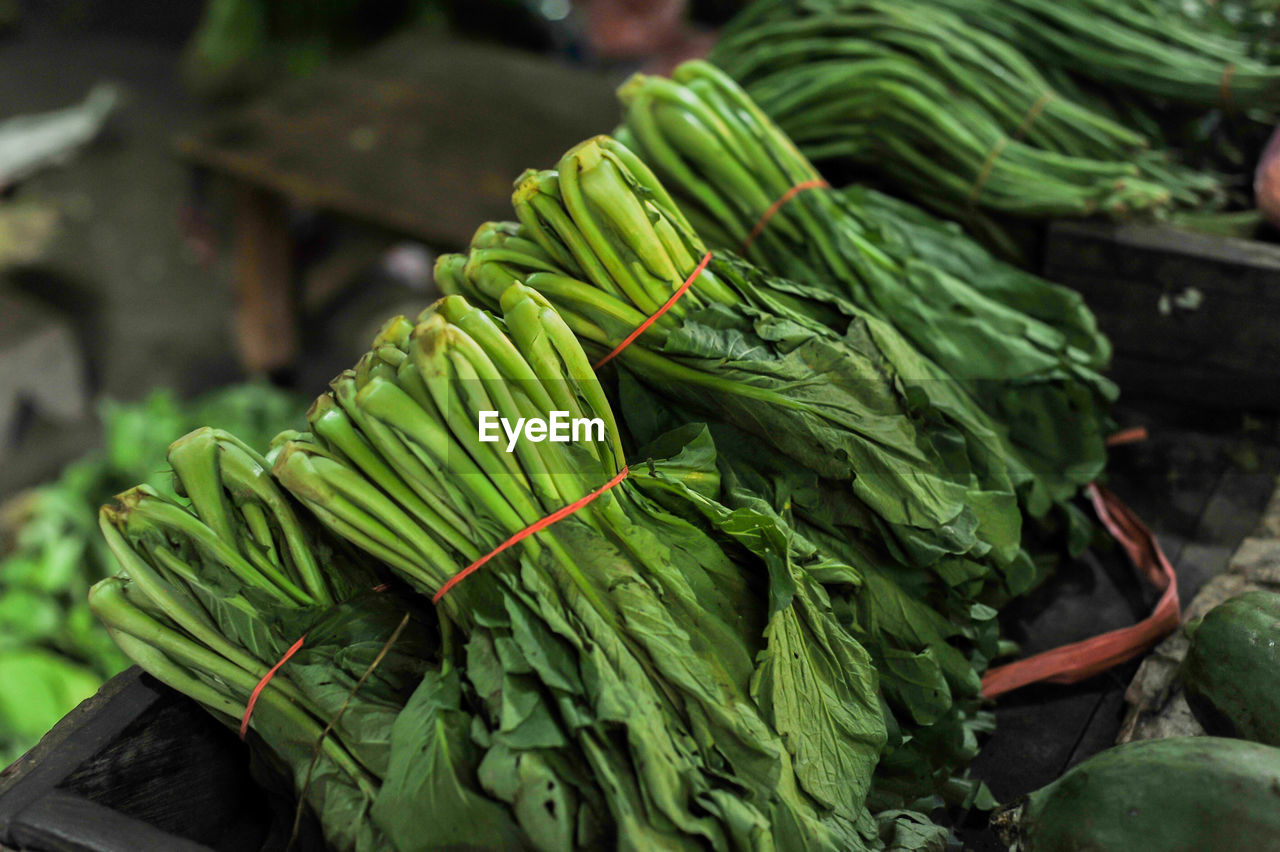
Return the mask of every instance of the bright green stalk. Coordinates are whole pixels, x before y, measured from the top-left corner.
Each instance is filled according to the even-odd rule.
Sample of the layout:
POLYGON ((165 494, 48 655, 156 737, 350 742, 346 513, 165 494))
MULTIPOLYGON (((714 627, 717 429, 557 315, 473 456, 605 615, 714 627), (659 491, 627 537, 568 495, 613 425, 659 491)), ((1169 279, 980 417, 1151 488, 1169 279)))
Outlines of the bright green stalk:
MULTIPOLYGON (((363 436, 394 470, 399 471, 409 485, 427 505, 432 506, 446 518, 451 526, 465 536, 473 535, 473 525, 449 509, 446 484, 440 481, 439 466, 429 467, 427 462, 414 453, 399 436, 375 419, 367 416, 358 401, 360 388, 357 384, 355 373, 349 370, 331 383, 332 394, 363 436)), ((395 381, 399 383, 398 372, 395 381)))
MULTIPOLYGON (((234 501, 244 509, 264 507, 269 511, 284 541, 284 548, 282 552, 270 551, 265 557, 255 548, 245 554, 262 562, 259 568, 269 575, 275 567, 272 556, 286 569, 297 575, 309 594, 311 603, 327 606, 337 602, 329 579, 325 576, 302 530, 301 523, 293 508, 270 475, 270 465, 265 459, 225 433, 215 433, 221 479, 234 501)), ((264 529, 268 521, 261 517, 260 522, 264 529)))
MULTIPOLYGON (((131 636, 160 652, 167 659, 184 668, 204 672, 247 697, 258 684, 260 677, 242 669, 201 645, 186 639, 128 603, 123 582, 115 578, 108 578, 95 585, 90 596, 90 604, 96 616, 114 630, 131 636)), ((274 678, 259 695, 259 704, 269 712, 277 714, 304 739, 320 742, 322 727, 308 712, 283 695, 274 678)), ((351 754, 347 752, 336 738, 326 736, 322 745, 326 755, 342 769, 369 795, 376 794, 376 782, 351 754)), ((159 671, 179 684, 183 682, 179 672, 164 665, 159 657, 143 657, 148 663, 159 664, 159 671)), ((226 706, 219 701, 215 709, 226 706)))
MULTIPOLYGON (((241 668, 252 670, 254 666, 263 666, 260 662, 223 637, 205 612, 195 610, 177 597, 171 584, 166 581, 131 548, 118 528, 122 511, 128 511, 128 502, 123 502, 123 510, 105 505, 99 514, 99 526, 109 548, 127 575, 160 607, 189 634, 241 668)), ((130 491, 121 497, 126 498, 130 491)))
MULTIPOLYGON (((362 389, 357 401, 370 417, 395 431, 430 455, 442 469, 451 473, 454 483, 469 494, 473 504, 490 506, 504 527, 515 531, 537 519, 536 509, 527 495, 515 506, 508 502, 507 495, 515 492, 509 487, 504 491, 497 489, 484 470, 472 458, 466 450, 448 435, 447 426, 434 419, 397 386, 385 381, 375 381, 362 389), (443 444, 438 440, 442 432, 445 436, 443 444)), ((452 406, 451 417, 462 419, 467 415, 449 399, 447 386, 443 389, 444 401, 452 406)), ((496 475, 504 478, 505 468, 500 466, 495 471, 496 475)))
MULTIPOLYGON (((342 463, 326 455, 319 447, 298 442, 287 443, 276 458, 273 471, 282 484, 314 511, 319 508, 359 530, 375 542, 379 558, 388 559, 394 554, 398 563, 414 565, 413 576, 428 586, 451 574, 456 562, 427 531, 420 527, 391 500, 342 463)), ((361 545, 371 549, 369 540, 361 545)))
POLYGON ((326 394, 318 397, 307 417, 315 434, 338 449, 417 521, 419 525, 444 539, 447 544, 470 560, 480 556, 464 525, 451 511, 447 517, 437 508, 447 508, 439 501, 429 504, 407 484, 398 472, 391 467, 359 431, 344 410, 340 408, 331 396, 326 394))
POLYGON ((127 510, 111 518, 123 520, 126 531, 142 533, 148 525, 169 534, 188 538, 237 577, 242 582, 273 594, 282 600, 298 604, 313 603, 304 591, 288 580, 277 566, 271 566, 265 571, 252 564, 238 553, 227 540, 221 538, 197 518, 180 507, 158 498, 148 490, 136 489, 118 498, 127 510))

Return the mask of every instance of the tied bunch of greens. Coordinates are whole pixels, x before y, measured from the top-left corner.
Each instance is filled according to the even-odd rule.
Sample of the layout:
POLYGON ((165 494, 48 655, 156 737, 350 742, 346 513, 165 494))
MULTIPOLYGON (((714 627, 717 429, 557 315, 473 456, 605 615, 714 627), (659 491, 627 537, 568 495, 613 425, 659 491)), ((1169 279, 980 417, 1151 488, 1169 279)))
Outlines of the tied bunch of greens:
POLYGON ((200 702, 229 725, 239 724, 254 688, 300 636, 306 636, 303 646, 260 692, 250 723, 320 818, 326 835, 337 849, 380 849, 385 835, 369 816, 383 779, 395 765, 391 743, 394 721, 428 669, 436 671, 434 633, 399 594, 370 592, 378 580, 368 561, 319 529, 271 478, 267 460, 228 433, 202 428, 173 443, 168 454, 178 494, 168 498, 147 485, 127 491, 101 510, 101 531, 124 572, 94 585, 89 604, 123 652, 156 678, 200 702))
MULTIPOLYGON (((997 648, 993 603, 1024 590, 1034 581, 1034 568, 1019 547, 1020 516, 997 438, 987 419, 940 370, 885 323, 826 289, 774 277, 729 254, 715 254, 671 308, 619 354, 622 407, 630 432, 642 441, 684 422, 706 421, 715 439, 727 505, 772 516, 819 559, 857 567, 861 584, 843 583, 840 574, 814 570, 847 627, 870 652, 879 672, 891 733, 875 779, 879 805, 892 806, 943 790, 961 797, 977 789, 954 776, 976 752, 975 734, 989 722, 977 709, 979 675, 997 648)), ((570 150, 553 171, 525 173, 514 196, 521 222, 482 226, 468 256, 442 256, 436 268, 440 286, 491 305, 501 305, 515 280, 548 300, 589 349, 604 356, 659 309, 698 267, 706 249, 653 174, 624 145, 599 137, 570 150)))
POLYGON ((659 174, 690 221, 720 249, 745 249, 746 256, 771 272, 846 299, 888 324, 942 369, 948 382, 992 418, 1025 512, 1042 517, 1053 504, 1064 504, 1100 473, 1105 463, 1104 437, 1109 430, 1108 406, 1117 391, 1098 371, 1105 368, 1111 349, 1078 295, 998 262, 973 242, 906 205, 865 190, 838 191, 818 186, 788 197, 792 187, 814 184, 820 176, 793 143, 730 78, 709 64, 695 61, 679 66, 671 79, 637 75, 619 91, 627 108, 621 136, 659 174), (761 228, 757 224, 771 208, 774 213, 761 228))
MULTIPOLYGON (((1149 139, 1055 87, 1032 58, 967 19, 930 0, 756 0, 729 25, 710 58, 741 83, 766 112, 815 160, 844 160, 872 170, 923 204, 999 236, 994 226, 978 215, 982 210, 1028 217, 1158 213, 1173 208, 1198 208, 1220 204, 1224 193, 1218 179, 1174 164, 1164 153, 1148 150, 1149 139)), ((1057 4, 1028 0, 1048 8, 1057 4)))
POLYGON ((1141 10, 1157 16, 1172 14, 1181 16, 1187 25, 1244 42, 1246 53, 1253 57, 1273 63, 1280 60, 1280 3, 1275 0, 1193 0, 1189 2, 1176 2, 1172 0, 1144 0, 1137 4, 1141 10))
POLYGON ((337 378, 309 412, 310 433, 287 436, 274 449, 274 472, 281 483, 336 533, 379 559, 424 595, 438 596, 442 662, 393 726, 391 775, 372 814, 401 814, 389 835, 396 848, 431 848, 456 842, 484 848, 576 849, 857 850, 904 831, 938 843, 938 831, 915 815, 891 813, 877 827, 865 804, 873 770, 887 736, 874 665, 815 575, 855 597, 863 575, 808 546, 764 506, 729 508, 716 500, 720 485, 711 439, 696 425, 667 436, 627 468, 612 410, 579 342, 546 298, 509 279, 494 300, 500 319, 450 295, 414 321, 392 319, 356 367, 337 378), (480 440, 478 424, 486 411, 508 420, 548 418, 556 411, 603 425, 595 440, 494 442, 480 440), (570 514, 504 550, 498 545, 609 483, 616 483, 570 514), (486 554, 493 556, 472 574, 461 573, 486 554))
MULTIPOLYGON (((1020 519, 998 440, 989 423, 942 372, 889 326, 828 289, 774 277, 726 252, 714 255, 676 303, 616 358, 678 414, 677 422, 709 421, 722 455, 753 463, 754 470, 792 472, 798 467, 821 479, 834 500, 847 504, 854 536, 882 544, 907 565, 928 566, 956 561, 983 563, 977 574, 1019 572, 1020 519)), ((553 170, 527 172, 518 183, 514 202, 521 224, 489 224, 476 233, 469 256, 443 256, 437 264, 437 280, 443 288, 495 305, 512 280, 520 280, 549 300, 584 342, 603 355, 660 308, 698 266, 707 249, 654 174, 624 145, 602 136, 573 148, 553 170)), ((639 403, 622 407, 639 436, 657 433, 643 424, 660 406, 639 403)), ((1008 582, 1017 588, 1025 578, 1014 576, 1008 582)))
POLYGON ((162 468, 164 451, 173 438, 204 424, 234 432, 252 444, 264 443, 282 428, 301 417, 306 405, 289 394, 266 385, 247 384, 226 388, 186 403, 169 390, 155 390, 137 402, 104 401, 97 410, 102 432, 101 446, 66 466, 56 480, 39 485, 0 506, 0 681, 9 687, 0 691, 0 765, 6 765, 31 747, 47 730, 128 663, 89 610, 85 599, 91 585, 115 571, 115 562, 97 530, 98 507, 122 490, 143 481, 164 494, 171 494, 170 477, 162 468))
MULTIPOLYGON (((928 0, 925 7, 962 18, 965 24, 1026 54, 1066 94, 1141 131, 1156 144, 1176 150, 1183 162, 1233 175, 1231 206, 1252 209, 1245 177, 1251 173, 1280 114, 1280 51, 1277 47, 1277 4, 1272 0, 1074 0, 1063 2, 1032 0, 928 0)), ((1233 213, 1187 210, 1170 217, 1175 225, 1203 231, 1248 236, 1251 221, 1242 210, 1233 213)))
POLYGON ((1046 69, 1149 99, 1208 108, 1237 108, 1266 123, 1274 124, 1280 105, 1280 69, 1274 51, 1276 5, 1268 0, 1250 3, 1171 3, 1164 0, 1069 0, 926 0, 934 9, 951 11, 971 25, 1025 51, 1046 69))

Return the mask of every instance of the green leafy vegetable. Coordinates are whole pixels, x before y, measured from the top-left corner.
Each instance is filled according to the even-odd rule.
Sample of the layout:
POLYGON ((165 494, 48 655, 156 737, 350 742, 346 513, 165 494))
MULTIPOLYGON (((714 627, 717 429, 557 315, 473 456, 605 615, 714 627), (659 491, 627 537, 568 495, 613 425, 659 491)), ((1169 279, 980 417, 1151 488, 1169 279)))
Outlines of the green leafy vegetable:
MULTIPOLYGON (((1062 75, 1048 72, 1039 61, 1048 51, 1040 46, 1024 51, 985 30, 999 31, 1020 6, 1036 6, 1044 16, 1078 15, 1093 36, 1100 32, 1091 19, 1050 0, 968 4, 940 0, 756 0, 730 23, 709 58, 736 79, 813 160, 856 164, 949 218, 968 223, 986 237, 1007 246, 1007 238, 983 211, 1027 217, 1156 214, 1174 207, 1194 208, 1219 205, 1226 195, 1218 178, 1174 163, 1162 152, 1150 150, 1150 139, 1057 84, 1062 75)), ((1071 70, 1090 63, 1071 55, 1071 70)))
POLYGON ((316 527, 271 479, 265 459, 230 435, 204 427, 173 444, 169 452, 179 496, 170 499, 143 485, 126 492, 101 511, 101 531, 124 573, 98 582, 90 592, 89 604, 125 653, 158 679, 201 702, 228 724, 237 725, 256 686, 298 638, 306 635, 302 647, 261 690, 250 723, 287 767, 337 849, 377 849, 381 844, 380 828, 368 818, 381 776, 389 769, 391 726, 434 658, 435 646, 428 615, 417 615, 408 597, 368 591, 378 582, 370 564, 316 527))
MULTIPOLYGON (((860 848, 874 833, 864 801, 885 735, 870 659, 799 563, 786 527, 765 516, 752 519, 748 529, 716 500, 715 452, 705 434, 695 428, 664 440, 668 458, 630 465, 630 476, 571 516, 490 561, 449 591, 438 607, 451 639, 452 663, 398 724, 395 736, 418 737, 439 773, 405 765, 388 788, 384 814, 400 810, 411 795, 425 795, 467 809, 469 825, 500 801, 537 849, 588 847, 613 834, 620 848, 860 848), (488 733, 478 737, 462 715, 469 708, 488 723, 488 733), (475 769, 487 799, 455 781, 475 769)), ((625 463, 612 411, 579 343, 545 298, 517 283, 500 293, 501 322, 453 295, 411 322, 392 319, 356 368, 339 377, 311 410, 311 434, 286 436, 273 451, 279 480, 333 530, 381 559, 424 594, 435 594, 467 564, 511 535, 614 478, 625 463), (508 418, 546 416, 559 407, 605 424, 603 442, 519 442, 511 452, 477 437, 479 412, 493 409, 508 418)), ((435 828, 448 836, 462 821, 435 828)))
MULTIPOLYGON (((785 529, 849 635, 855 636, 882 676, 882 692, 894 720, 876 784, 886 792, 877 805, 898 806, 947 787, 956 772, 976 751, 974 732, 990 723, 977 707, 978 675, 996 649, 994 610, 973 607, 984 596, 997 601, 1030 585, 1035 571, 1020 549, 1020 515, 995 435, 985 415, 955 390, 940 370, 883 322, 827 290, 771 276, 728 254, 715 256, 673 308, 619 354, 621 409, 636 440, 647 441, 689 422, 705 420, 715 437, 726 506, 785 529), (892 620, 875 616, 905 610, 917 620, 892 620), (920 726, 936 726, 937 743, 920 736, 920 726)), ((499 305, 516 279, 552 303, 587 346, 606 353, 659 307, 694 269, 705 248, 653 174, 626 147, 602 137, 570 150, 555 172, 526 173, 514 196, 522 223, 481 227, 468 257, 441 257, 436 276, 445 288, 499 305)), ((825 667, 842 652, 812 631, 805 641, 827 650, 811 664, 825 667)), ((790 641, 804 621, 769 625, 778 642, 790 641)), ((769 673, 757 686, 765 691, 784 681, 769 673)))
POLYGON ((6 507, 12 511, 13 549, 0 556, 0 654, 6 659, 4 683, 30 683, 30 689, 14 690, 15 699, 0 706, 0 765, 17 758, 58 720, 95 691, 102 681, 124 668, 126 661, 84 602, 90 585, 115 571, 115 563, 97 529, 97 508, 117 493, 141 481, 162 493, 173 494, 163 452, 173 438, 204 424, 233 431, 253 445, 265 445, 271 436, 300 416, 303 406, 295 397, 266 385, 248 384, 224 389, 185 403, 170 391, 157 390, 135 404, 107 400, 98 408, 103 430, 102 447, 67 466, 58 478, 17 497, 6 507))
MULTIPOLYGON (((1037 518, 1097 477, 1105 464, 1104 438, 1111 425, 1106 411, 1117 390, 1098 371, 1105 367, 1110 349, 1079 296, 998 262, 976 245, 909 206, 869 192, 816 187, 788 199, 751 243, 746 254, 770 271, 842 298, 889 324, 939 368, 941 387, 932 389, 934 403, 955 410, 978 407, 987 415, 1026 512, 1037 518)), ((705 62, 686 62, 671 79, 636 76, 620 90, 627 107, 624 131, 639 155, 662 175, 684 212, 724 249, 738 248, 775 199, 785 198, 789 188, 819 179, 814 167, 730 78, 705 62)))

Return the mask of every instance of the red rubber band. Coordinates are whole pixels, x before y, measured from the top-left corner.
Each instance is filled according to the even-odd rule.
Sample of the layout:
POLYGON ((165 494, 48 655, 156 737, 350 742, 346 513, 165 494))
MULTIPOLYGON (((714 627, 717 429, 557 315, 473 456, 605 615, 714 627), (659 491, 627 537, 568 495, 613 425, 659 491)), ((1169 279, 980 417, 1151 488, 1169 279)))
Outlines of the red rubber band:
POLYGON ((829 187, 829 183, 823 179, 817 178, 794 185, 789 189, 768 208, 756 223, 749 234, 742 243, 742 248, 745 252, 763 231, 771 219, 784 205, 801 192, 810 189, 829 187))
MULTIPOLYGON (((433 596, 432 600, 435 605, 459 582, 477 570, 495 556, 527 538, 584 507, 605 492, 614 487, 627 477, 630 469, 625 465, 620 472, 607 483, 576 501, 556 511, 513 535, 487 554, 479 558, 448 580, 433 596)), ((613 350, 592 366, 597 370, 619 354, 673 306, 684 294, 705 269, 712 256, 712 251, 707 251, 691 274, 663 305, 636 328, 613 350)))
POLYGON ((251 693, 243 715, 239 731, 240 738, 243 740, 246 736, 251 717, 260 695, 272 678, 287 661, 301 649, 307 634, 303 634, 285 653, 280 659, 262 678, 251 693))
POLYGON ((712 253, 707 251, 696 268, 668 300, 665 304, 643 322, 609 353, 593 365, 593 369, 598 370, 631 344, 636 338, 646 330, 659 318, 670 309, 689 288, 705 268, 711 259, 712 253))
MULTIPOLYGON (((283 655, 280 659, 262 678, 251 693, 244 712, 239 730, 239 734, 242 740, 245 738, 251 717, 260 695, 270 681, 286 662, 300 650, 305 640, 307 634, 304 633, 283 655)), ((390 584, 382 583, 372 587, 371 591, 381 593, 390 589, 390 584)))
POLYGON ((989 670, 982 679, 982 696, 991 698, 1033 683, 1044 682, 1070 684, 1092 677, 1143 653, 1177 628, 1182 621, 1176 574, 1153 533, 1132 510, 1110 491, 1094 483, 1085 489, 1101 523, 1125 551, 1130 560, 1162 594, 1150 615, 1138 623, 1044 652, 989 670))
POLYGON ((513 535, 490 552, 475 561, 449 579, 435 594, 431 600, 436 604, 450 589, 463 579, 477 570, 495 556, 528 537, 544 529, 584 507, 625 479, 629 472, 629 467, 625 466, 611 480, 583 497, 543 518, 513 535))
POLYGON ((1105 440, 1105 446, 1111 447, 1146 441, 1149 437, 1148 429, 1144 426, 1138 426, 1116 432, 1108 436, 1105 440))

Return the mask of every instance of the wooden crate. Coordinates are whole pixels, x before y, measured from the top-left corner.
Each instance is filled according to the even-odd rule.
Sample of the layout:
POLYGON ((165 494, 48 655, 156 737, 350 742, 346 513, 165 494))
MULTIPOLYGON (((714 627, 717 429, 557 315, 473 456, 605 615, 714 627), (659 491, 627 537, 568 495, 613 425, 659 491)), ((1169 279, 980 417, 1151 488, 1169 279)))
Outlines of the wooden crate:
MULTIPOLYGON (((247 849, 268 852, 285 849, 292 819, 292 806, 277 802, 252 779, 248 747, 197 704, 133 668, 111 680, 65 718, 28 753, 0 774, 0 850, 28 852, 242 852, 247 849)), ((306 821, 294 851, 322 848, 313 821, 306 821)))
POLYGON ((1045 251, 1044 277, 1082 292, 1115 348, 1113 376, 1127 395, 1175 400, 1188 405, 1273 410, 1280 409, 1280 245, 1248 240, 1208 236, 1158 225, 1112 224, 1062 221, 1051 225, 1045 251))

